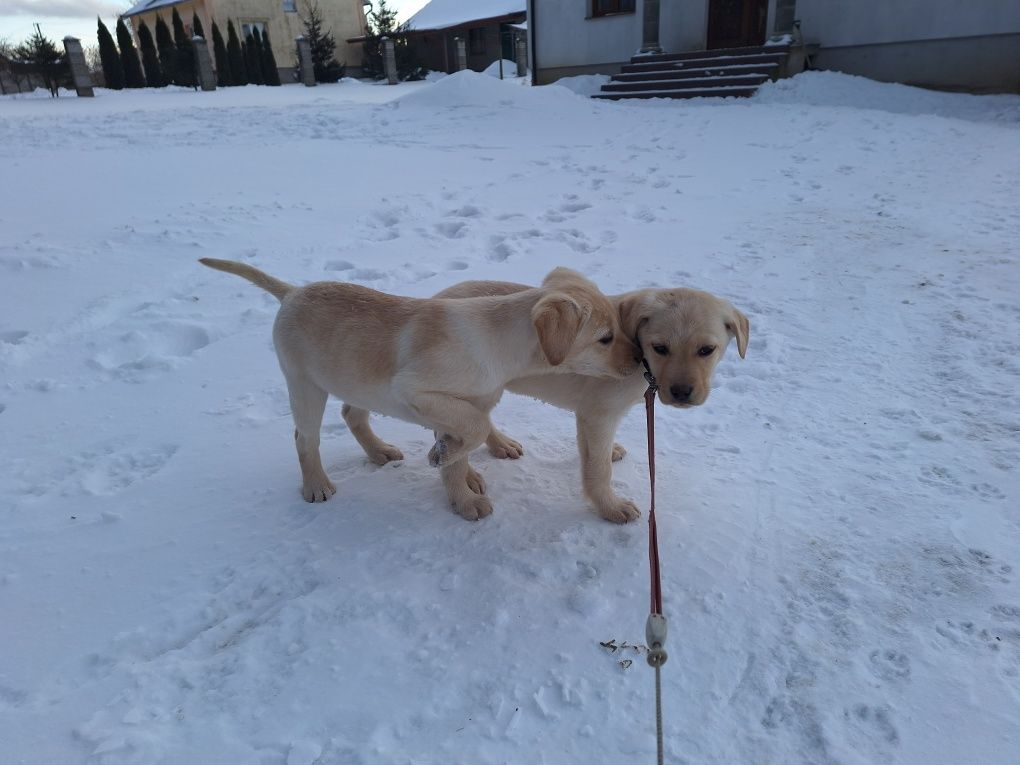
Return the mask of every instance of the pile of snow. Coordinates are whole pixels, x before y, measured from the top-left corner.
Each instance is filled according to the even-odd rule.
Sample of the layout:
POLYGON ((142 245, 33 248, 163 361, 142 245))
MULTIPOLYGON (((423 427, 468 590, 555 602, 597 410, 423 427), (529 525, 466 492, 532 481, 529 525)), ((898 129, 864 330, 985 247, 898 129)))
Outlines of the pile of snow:
POLYGON ((580 75, 560 78, 553 83, 553 87, 560 87, 565 88, 581 96, 590 97, 594 94, 600 92, 602 87, 612 79, 607 75, 593 74, 591 75, 580 75))
POLYGON ((901 114, 920 115, 932 115, 981 122, 993 122, 1020 125, 1020 95, 977 95, 939 92, 895 83, 884 83, 857 76, 827 71, 807 71, 790 78, 764 83, 754 97, 759 102, 767 103, 872 109, 901 114))
POLYGON ((513 61, 503 59, 502 61, 498 60, 491 63, 482 73, 486 75, 498 78, 500 77, 500 66, 502 66, 503 79, 507 79, 516 78, 517 64, 513 61))
POLYGON ((530 88, 520 88, 521 78, 507 78, 503 80, 470 70, 464 70, 445 77, 427 89, 412 93, 394 102, 394 106, 402 108, 408 107, 432 110, 438 107, 452 108, 475 107, 492 107, 538 110, 552 108, 569 109, 579 101, 574 94, 563 88, 550 87, 530 88))

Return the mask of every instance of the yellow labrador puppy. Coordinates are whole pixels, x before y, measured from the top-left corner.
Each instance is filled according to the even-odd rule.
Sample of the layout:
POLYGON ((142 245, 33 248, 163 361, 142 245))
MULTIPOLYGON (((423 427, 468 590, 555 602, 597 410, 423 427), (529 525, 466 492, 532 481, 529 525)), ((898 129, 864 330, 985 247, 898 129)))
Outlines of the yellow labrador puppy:
MULTIPOLYGON (((678 288, 639 290, 608 298, 619 314, 624 333, 640 347, 659 386, 659 397, 663 404, 684 408, 703 404, 710 394, 712 375, 731 338, 735 338, 740 358, 745 358, 749 335, 749 322, 746 316, 726 301, 702 291, 678 288)), ((636 519, 641 514, 633 502, 616 494, 611 485, 612 463, 624 455, 624 448, 614 443, 614 435, 623 416, 642 399, 647 385, 640 370, 623 379, 608 379, 589 376, 530 374, 511 380, 505 388, 575 412, 584 493, 603 518, 620 524, 636 519)), ((527 285, 506 282, 467 281, 437 293, 436 298, 507 295, 530 289, 527 285)), ((493 427, 486 440, 491 453, 500 458, 519 458, 523 453, 522 445, 493 427)), ((371 433, 365 420, 364 431, 371 433)))
POLYGON ((460 515, 473 521, 493 511, 479 476, 471 470, 465 457, 493 431, 489 416, 509 380, 554 372, 628 378, 640 364, 637 350, 620 329, 619 314, 594 284, 575 272, 560 268, 550 273, 541 286, 493 296, 443 300, 393 296, 353 284, 323 281, 296 288, 244 263, 203 258, 204 265, 246 278, 282 301, 273 329, 274 344, 288 387, 305 500, 326 501, 336 490, 323 469, 319 452, 319 431, 329 393, 344 401, 344 416, 353 434, 372 461, 380 464, 403 457, 399 450, 377 438, 367 425, 368 410, 426 426, 436 432, 437 441, 429 455, 431 465, 440 467, 450 500, 460 515))

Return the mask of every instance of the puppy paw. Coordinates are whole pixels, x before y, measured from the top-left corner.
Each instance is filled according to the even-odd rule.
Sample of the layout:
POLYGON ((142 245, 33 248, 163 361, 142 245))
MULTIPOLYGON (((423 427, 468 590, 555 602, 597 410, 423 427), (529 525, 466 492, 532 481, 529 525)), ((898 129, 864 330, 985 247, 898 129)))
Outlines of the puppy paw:
POLYGON ((327 501, 336 491, 334 484, 327 477, 323 476, 319 479, 304 483, 302 487, 302 494, 305 500, 310 503, 327 501))
POLYGON ((381 447, 375 450, 368 455, 371 462, 381 466, 393 461, 399 461, 405 459, 400 449, 388 444, 382 444, 381 447))
POLYGON ((603 519, 614 523, 623 524, 635 520, 641 516, 641 513, 637 506, 632 501, 621 498, 616 498, 613 502, 597 507, 599 514, 603 519))
POLYGON ((627 454, 627 450, 621 445, 614 442, 612 452, 612 461, 617 462, 623 459, 623 457, 627 454))
POLYGON ((492 505, 488 498, 477 494, 470 497, 466 497, 455 502, 454 506, 457 513, 466 520, 476 521, 491 514, 493 510, 492 505))
POLYGON ((524 453, 523 446, 518 442, 509 438, 500 432, 499 434, 490 435, 487 441, 487 445, 490 452, 493 456, 499 459, 519 459, 524 453))
POLYGON ((482 476, 472 467, 468 466, 466 480, 467 487, 475 494, 480 495, 484 495, 486 491, 486 485, 482 476))

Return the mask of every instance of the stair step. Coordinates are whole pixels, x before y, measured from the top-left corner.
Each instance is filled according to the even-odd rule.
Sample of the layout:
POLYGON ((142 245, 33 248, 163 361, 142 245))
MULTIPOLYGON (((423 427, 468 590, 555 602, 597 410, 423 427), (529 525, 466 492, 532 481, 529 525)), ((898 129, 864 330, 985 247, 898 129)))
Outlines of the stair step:
POLYGON ((631 82, 612 82, 602 86, 602 92, 634 92, 652 90, 682 90, 714 88, 735 86, 750 87, 756 88, 769 79, 768 75, 760 74, 714 77, 683 79, 661 79, 631 82))
POLYGON ((749 65, 742 66, 681 70, 659 70, 647 72, 613 75, 611 79, 613 83, 624 83, 657 80, 673 80, 677 81, 729 76, 755 76, 769 79, 774 75, 775 65, 749 65))
POLYGON ((607 100, 616 100, 637 98, 644 99, 657 98, 686 99, 702 97, 747 97, 752 95, 757 91, 757 87, 718 87, 712 88, 668 89, 631 92, 603 92, 594 94, 592 98, 607 100))
POLYGON ((750 55, 773 54, 787 55, 791 46, 785 45, 783 46, 757 46, 690 51, 682 53, 669 53, 649 55, 636 55, 631 58, 631 64, 648 63, 666 61, 683 61, 709 57, 741 57, 750 55))
POLYGON ((774 53, 772 54, 765 54, 741 56, 718 56, 712 55, 701 58, 659 61, 627 64, 621 68, 621 73, 639 73, 643 72, 676 69, 706 68, 738 64, 768 64, 779 65, 786 57, 786 53, 774 53))

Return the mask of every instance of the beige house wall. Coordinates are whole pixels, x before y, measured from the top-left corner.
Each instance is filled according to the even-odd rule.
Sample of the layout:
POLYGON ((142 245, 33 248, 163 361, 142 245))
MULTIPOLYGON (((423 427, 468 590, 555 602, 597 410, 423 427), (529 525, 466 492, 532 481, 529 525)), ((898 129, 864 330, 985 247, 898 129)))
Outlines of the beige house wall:
MULTIPOLYGON (((293 5, 283 0, 185 0, 174 5, 135 15, 128 19, 138 46, 137 30, 143 20, 155 38, 156 17, 161 15, 172 31, 171 21, 173 8, 177 9, 188 32, 191 32, 192 14, 197 11, 209 43, 208 49, 214 65, 212 38, 212 21, 216 21, 225 42, 228 40, 227 21, 233 21, 238 36, 243 41, 243 23, 263 23, 268 32, 283 84, 295 82, 292 75, 296 65, 295 38, 305 33, 302 18, 307 16, 308 0, 296 0, 296 12, 284 11, 293 5)), ((335 56, 338 62, 356 68, 362 65, 362 45, 345 42, 349 38, 365 35, 366 29, 362 0, 317 0, 325 28, 333 33, 337 43, 335 56)))

